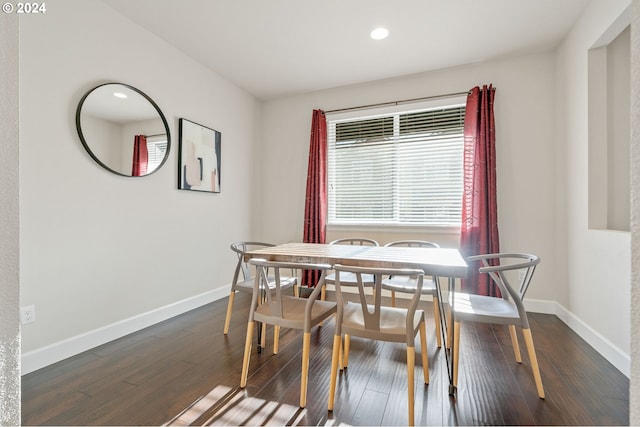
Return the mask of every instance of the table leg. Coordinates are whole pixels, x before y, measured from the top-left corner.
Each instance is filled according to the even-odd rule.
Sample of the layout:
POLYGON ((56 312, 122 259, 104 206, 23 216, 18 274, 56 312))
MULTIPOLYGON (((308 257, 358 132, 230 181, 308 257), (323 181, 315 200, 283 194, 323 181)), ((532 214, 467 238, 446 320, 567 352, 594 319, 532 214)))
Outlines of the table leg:
POLYGON ((262 323, 260 322, 254 322, 256 323, 257 331, 257 353, 261 353, 262 349, 262 323))
MULTIPOLYGON (((257 353, 261 353, 262 349, 263 335, 263 323, 261 322, 254 322, 256 323, 257 331, 257 353)), ((262 286, 261 291, 259 305, 264 303, 266 299, 266 292, 264 288, 262 286)))
MULTIPOLYGON (((453 306, 449 307, 450 312, 449 316, 446 315, 444 299, 442 295, 442 290, 438 279, 436 280, 437 290, 439 302, 441 331, 442 340, 445 344, 445 358, 449 382, 449 394, 453 396, 456 392, 456 388, 453 384, 453 358, 454 344, 449 332, 453 330, 454 319, 453 318, 453 306)), ((451 295, 455 288, 455 278, 449 276, 448 281, 448 296, 451 295)), ((453 299, 451 299, 452 303, 453 305, 453 299)))

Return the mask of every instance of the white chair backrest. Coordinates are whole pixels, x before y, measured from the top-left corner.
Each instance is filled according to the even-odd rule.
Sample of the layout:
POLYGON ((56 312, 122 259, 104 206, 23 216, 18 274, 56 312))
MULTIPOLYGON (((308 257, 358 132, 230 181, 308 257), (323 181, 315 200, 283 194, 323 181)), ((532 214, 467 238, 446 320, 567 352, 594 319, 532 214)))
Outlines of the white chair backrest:
MULTIPOLYGON (((440 247, 437 243, 423 240, 399 240, 397 241, 393 241, 385 245, 385 247, 417 247, 434 248, 438 248, 440 247)), ((436 276, 432 276, 434 281, 438 280, 436 276)))
MULTIPOLYGON (((325 264, 301 263, 268 261, 264 259, 252 258, 248 263, 256 267, 256 273, 255 282, 252 300, 252 313, 257 305, 258 294, 261 290, 259 284, 260 282, 274 284, 275 286, 274 292, 265 292, 264 297, 269 305, 272 317, 284 318, 285 314, 283 310, 283 296, 281 282, 281 269, 302 270, 320 270, 322 273, 316 289, 319 291, 324 281, 327 270, 331 270, 331 265, 325 264), (273 271, 273 275, 270 282, 268 275, 269 270, 273 271)), ((249 321, 253 320, 253 316, 251 313, 249 321)), ((315 289, 313 295, 318 293, 315 289)), ((310 304, 307 309, 311 309, 310 304)))
POLYGON ((355 245, 368 246, 379 246, 379 243, 375 240, 367 238, 340 238, 329 243, 332 244, 355 245))
MULTIPOLYGON (((346 302, 341 290, 340 279, 341 273, 355 273, 357 280, 358 294, 366 329, 372 332, 371 338, 375 339, 375 333, 380 332, 381 324, 381 287, 382 279, 387 276, 408 276, 413 278, 416 282, 416 286, 415 291, 408 308, 407 327, 407 334, 413 341, 413 334, 409 332, 413 330, 413 320, 421 295, 424 271, 416 269, 386 269, 365 267, 347 266, 338 264, 333 267, 336 273, 336 299, 338 303, 338 318, 341 318, 343 307, 346 302), (375 296, 373 305, 369 304, 366 299, 365 288, 363 281, 363 275, 374 275, 375 296)), ((391 309, 396 310, 398 309, 387 307, 383 307, 383 309, 391 309)), ((409 337, 407 341, 409 344, 409 337)))
POLYGON ((270 243, 246 241, 232 243, 230 246, 231 250, 237 254, 238 260, 234 274, 233 283, 237 283, 241 271, 245 281, 254 278, 248 263, 244 259, 245 252, 266 247, 271 247, 276 245, 270 243))
POLYGON ((414 247, 424 247, 439 248, 440 246, 436 243, 428 241, 422 240, 400 240, 396 241, 392 241, 384 246, 391 247, 395 246, 414 247))
POLYGON ((487 273, 500 289, 503 299, 513 299, 523 320, 527 318, 524 306, 522 302, 529 287, 537 265, 541 262, 539 256, 522 253, 500 253, 498 254, 487 254, 468 257, 468 262, 480 261, 482 265, 479 269, 479 273, 487 273), (517 290, 510 284, 507 272, 512 272, 517 270, 519 285, 517 290))

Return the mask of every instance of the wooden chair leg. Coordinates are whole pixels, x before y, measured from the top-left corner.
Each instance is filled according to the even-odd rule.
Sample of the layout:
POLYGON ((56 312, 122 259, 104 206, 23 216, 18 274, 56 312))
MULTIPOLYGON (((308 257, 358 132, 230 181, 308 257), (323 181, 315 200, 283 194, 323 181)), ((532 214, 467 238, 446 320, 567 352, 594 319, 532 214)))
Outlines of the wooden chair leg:
POLYGON ((424 384, 429 384, 429 380, 428 351, 426 335, 426 325, 424 319, 420 324, 420 330, 421 350, 421 354, 423 369, 424 384))
POLYGON ((331 372, 329 393, 328 404, 328 410, 333 412, 335 397, 335 391, 337 378, 338 364, 338 360, 340 356, 342 345, 342 340, 340 335, 334 335, 332 357, 331 368, 331 372))
POLYGON ((235 295, 235 291, 231 291, 229 298, 226 316, 224 327, 224 335, 227 335, 229 329, 232 311, 233 304, 235 295))
POLYGON ((253 335, 253 331, 255 327, 255 322, 251 321, 248 323, 246 337, 244 354, 240 385, 241 388, 245 388, 247 383, 248 375, 248 370, 250 358, 252 343, 253 335))
POLYGON ((407 371, 408 379, 407 377, 408 385, 408 425, 413 427, 414 423, 414 392, 415 384, 414 380, 415 364, 415 348, 407 346, 407 371))
POLYGON ((293 286, 294 297, 298 298, 299 296, 299 287, 297 284, 293 286))
POLYGON ((345 333, 344 344, 343 365, 343 369, 348 367, 348 363, 350 347, 350 335, 345 333))
POLYGON ((459 350, 460 344, 459 346, 460 338, 460 322, 455 322, 453 326, 453 348, 454 346, 453 353, 453 386, 457 387, 458 377, 459 350))
POLYGON ((311 333, 306 331, 303 336, 302 366, 301 371, 300 399, 300 408, 305 408, 307 399, 307 388, 308 378, 309 364, 310 342, 311 333))
POLYGON ((439 302, 438 298, 435 296, 433 297, 434 315, 435 327, 437 343, 437 347, 441 349, 442 343, 441 332, 440 317, 440 313, 439 302))
POLYGON ((545 395, 540 373, 536 354, 532 337, 530 329, 527 328, 522 330, 525 340, 526 345, 528 352, 529 357, 538 394, 539 398, 544 399, 545 395))
POLYGON ((343 371, 344 367, 344 351, 342 337, 340 337, 339 359, 339 370, 342 371, 343 371))
POLYGON ((273 354, 277 354, 279 350, 279 340, 280 326, 278 325, 274 325, 274 343, 273 354))
POLYGON ((396 298, 395 291, 392 290, 391 293, 391 305, 392 307, 396 307, 396 298))
POLYGON ((263 322, 261 325, 262 330, 261 331, 261 344, 260 342, 261 348, 265 348, 266 346, 266 323, 263 322))
POLYGON ((511 338, 513 348, 516 362, 518 363, 522 363, 521 355, 515 325, 509 325, 509 330, 511 338))

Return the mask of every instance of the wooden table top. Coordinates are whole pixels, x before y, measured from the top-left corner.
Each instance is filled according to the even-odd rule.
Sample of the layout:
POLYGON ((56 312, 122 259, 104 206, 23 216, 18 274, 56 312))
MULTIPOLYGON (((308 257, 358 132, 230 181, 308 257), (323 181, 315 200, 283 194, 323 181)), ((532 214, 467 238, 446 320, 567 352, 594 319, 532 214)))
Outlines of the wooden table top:
POLYGON ((270 261, 293 262, 320 263, 333 265, 338 264, 356 266, 390 268, 415 268, 424 270, 426 274, 449 277, 456 277, 463 278, 467 276, 467 264, 457 249, 444 248, 398 247, 317 244, 311 243, 288 243, 259 249, 245 253, 245 259, 256 258, 262 258, 270 261))

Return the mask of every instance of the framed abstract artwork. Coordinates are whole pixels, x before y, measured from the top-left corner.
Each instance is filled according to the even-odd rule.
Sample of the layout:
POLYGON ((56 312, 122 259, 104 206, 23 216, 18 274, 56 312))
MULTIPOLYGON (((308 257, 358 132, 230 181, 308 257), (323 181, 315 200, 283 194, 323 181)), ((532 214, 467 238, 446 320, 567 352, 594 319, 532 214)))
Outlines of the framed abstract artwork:
POLYGON ((221 132, 209 128, 180 117, 179 122, 179 146, 178 161, 179 165, 178 184, 178 189, 207 192, 220 193, 221 176, 220 172, 221 166, 221 132))

